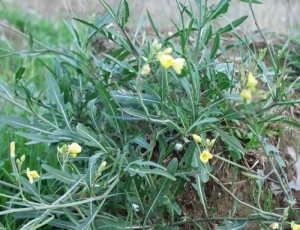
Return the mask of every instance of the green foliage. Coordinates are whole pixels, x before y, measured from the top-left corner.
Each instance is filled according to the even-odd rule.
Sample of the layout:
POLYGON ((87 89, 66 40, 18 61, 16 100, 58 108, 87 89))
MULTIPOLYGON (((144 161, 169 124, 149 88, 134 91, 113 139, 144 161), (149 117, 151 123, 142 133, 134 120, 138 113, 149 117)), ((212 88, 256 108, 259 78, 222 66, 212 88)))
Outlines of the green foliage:
MULTIPOLYGON (((293 193, 285 184, 288 180, 284 170, 286 166, 277 148, 267 141, 270 124, 283 122, 298 126, 292 118, 280 116, 283 110, 297 102, 291 99, 283 82, 285 74, 278 59, 270 48, 257 53, 249 48, 251 37, 237 35, 235 29, 248 18, 242 17, 221 28, 215 26, 214 21, 227 12, 231 2, 224 0, 212 7, 201 1, 195 1, 195 10, 177 1, 180 15, 180 23, 174 23, 176 33, 165 37, 161 35, 151 15, 147 13, 148 19, 157 38, 149 37, 141 19, 132 34, 127 31, 126 24, 130 16, 129 3, 125 0, 121 0, 117 9, 112 9, 106 1, 99 0, 108 13, 90 22, 80 19, 66 22, 66 41, 73 41, 62 49, 49 48, 46 39, 32 37, 30 49, 25 52, 4 50, 3 58, 15 55, 22 60, 32 57, 44 74, 31 78, 25 73, 30 66, 19 65, 15 70, 15 82, 0 81, 0 98, 16 107, 17 115, 7 114, 0 115, 0 122, 18 130, 17 134, 29 140, 28 144, 47 144, 47 148, 39 150, 47 153, 47 157, 30 165, 27 160, 21 161, 21 143, 17 143, 17 157, 11 155, 10 161, 2 161, 4 172, 0 182, 5 188, 0 195, 9 200, 0 215, 7 215, 18 220, 13 226, 21 225, 20 229, 52 228, 69 229, 114 229, 134 228, 149 229, 178 229, 181 225, 191 224, 198 228, 209 229, 216 220, 210 205, 209 183, 214 184, 235 201, 232 208, 234 214, 241 205, 250 208, 253 218, 230 221, 223 217, 224 222, 217 229, 242 229, 250 222, 284 221, 287 217, 275 211, 271 205, 272 193, 268 192, 266 201, 260 206, 265 181, 269 178, 264 172, 242 165, 250 149, 260 147, 288 203, 288 208, 293 210, 293 193), (217 177, 217 165, 219 161, 233 168, 232 174, 248 177, 256 183, 254 204, 247 203, 217 177), (178 198, 185 190, 185 184, 190 184, 196 193, 201 206, 199 215, 206 221, 204 225, 184 212, 178 198), (111 43, 111 50, 99 53, 93 44, 102 39, 111 43), (235 38, 234 42, 224 45, 223 39, 228 33, 235 38), (33 170, 38 170, 39 176, 33 176, 34 184, 28 181, 33 170), (272 59, 272 66, 268 67, 265 61, 267 53, 272 59), (250 78, 250 71, 256 75, 255 81, 250 78), (202 141, 196 140, 191 134, 197 134, 202 141), (237 61, 237 52, 242 58, 237 61), (256 86, 258 80, 262 89, 256 86)), ((2 225, 12 225, 12 219, 4 219, 2 225)), ((28 28, 37 29, 28 20, 28 28)), ((25 32, 24 25, 18 28, 25 32)), ((6 146, 13 138, 6 140, 6 146)))

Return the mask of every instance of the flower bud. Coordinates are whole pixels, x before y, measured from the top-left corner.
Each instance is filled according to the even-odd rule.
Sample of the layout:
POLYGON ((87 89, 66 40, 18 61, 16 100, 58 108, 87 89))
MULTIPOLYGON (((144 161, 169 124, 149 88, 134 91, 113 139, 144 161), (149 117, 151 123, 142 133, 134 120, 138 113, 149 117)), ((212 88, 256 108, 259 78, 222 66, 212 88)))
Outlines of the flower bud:
POLYGON ((180 143, 176 143, 174 149, 178 152, 182 150, 183 149, 183 145, 180 143))
POLYGON ((143 75, 147 75, 150 74, 151 70, 150 66, 151 65, 148 64, 144 65, 141 71, 142 76, 143 75))
POLYGON ((202 140, 200 136, 196 134, 193 134, 192 137, 193 138, 195 142, 200 143, 202 143, 202 140))
POLYGON ((251 71, 248 75, 248 77, 246 87, 251 88, 249 89, 254 89, 255 87, 258 83, 257 79, 255 78, 252 72, 251 71))
POLYGON ((15 142, 13 141, 11 142, 10 143, 10 156, 11 158, 15 158, 15 142))
POLYGON ((250 89, 244 89, 241 91, 241 95, 240 93, 241 97, 243 97, 249 105, 250 102, 251 104, 252 97, 252 93, 250 89))
POLYGON ((20 157, 20 161, 23 163, 25 161, 26 157, 24 154, 20 157))
POLYGON ((152 44, 152 46, 155 52, 157 52, 161 50, 162 46, 163 45, 159 43, 157 39, 155 39, 152 44))

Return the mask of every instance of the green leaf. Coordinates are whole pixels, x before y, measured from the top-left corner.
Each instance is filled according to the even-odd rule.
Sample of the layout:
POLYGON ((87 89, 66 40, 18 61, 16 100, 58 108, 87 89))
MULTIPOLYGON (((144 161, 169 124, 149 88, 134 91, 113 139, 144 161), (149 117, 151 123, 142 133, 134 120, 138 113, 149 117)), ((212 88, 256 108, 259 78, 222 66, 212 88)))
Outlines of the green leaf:
POLYGON ((226 26, 219 29, 216 33, 219 34, 225 33, 230 31, 242 24, 248 17, 249 16, 244 16, 234 21, 226 26))
POLYGON ((231 87, 232 83, 227 75, 228 74, 226 74, 222 72, 217 72, 216 75, 216 80, 217 86, 219 89, 220 90, 225 91, 227 89, 231 87))
POLYGON ((118 19, 116 15, 115 14, 115 13, 106 1, 102 0, 99 0, 100 2, 104 7, 109 14, 114 20, 117 24, 118 23, 118 19))
POLYGON ((13 99, 13 96, 6 84, 0 80, 0 93, 2 93, 6 96, 7 96, 11 99, 13 99))
MULTIPOLYGON (((145 226, 152 210, 158 205, 157 202, 160 198, 164 196, 169 190, 171 185, 172 180, 171 180, 167 178, 163 178, 158 184, 159 188, 158 190, 154 192, 149 203, 151 204, 145 216, 144 222, 143 224, 143 228, 145 228, 145 226)), ((178 166, 178 162, 177 158, 173 158, 169 164, 167 168, 168 173, 171 175, 175 175, 178 166)))
POLYGON ((21 67, 19 67, 15 75, 15 81, 16 83, 21 80, 23 73, 24 75, 25 69, 22 65, 21 67))
MULTIPOLYGON (((140 103, 140 98, 136 95, 120 93, 120 92, 113 91, 112 94, 113 98, 119 103, 123 105, 129 106, 133 106, 135 107, 140 106, 141 102, 140 103)), ((154 104, 158 104, 161 103, 161 102, 158 97, 147 94, 141 94, 141 98, 143 102, 146 106, 150 106, 154 104)))
POLYGON ((210 57, 213 58, 217 52, 219 48, 220 42, 220 38, 219 34, 216 34, 215 37, 213 45, 211 50, 210 57))
POLYGON ((109 116, 107 117, 111 125, 115 127, 116 128, 118 133, 121 134, 121 130, 120 129, 122 125, 122 123, 121 121, 117 121, 114 119, 113 118, 117 116, 119 113, 118 108, 114 100, 114 99, 104 86, 103 84, 97 84, 96 88, 99 95, 99 99, 102 101, 107 112, 111 117, 109 116))
POLYGON ((40 133, 36 134, 21 132, 19 131, 15 133, 18 135, 24 137, 27 139, 31 140, 32 141, 25 143, 29 145, 29 144, 44 143, 52 143, 59 142, 59 139, 53 135, 49 136, 48 135, 46 136, 40 133))
POLYGON ((102 54, 108 59, 112 61, 118 65, 118 66, 122 67, 127 70, 128 70, 132 73, 136 73, 136 70, 127 62, 129 61, 120 61, 116 58, 108 54, 104 54, 106 53, 102 54))
POLYGON ((132 162, 123 170, 129 172, 131 176, 135 176, 137 174, 142 177, 146 175, 147 174, 154 174, 163 176, 172 180, 176 180, 176 178, 165 171, 167 171, 167 169, 166 168, 154 162, 150 161, 137 160, 132 162), (149 166, 156 167, 153 169, 149 169, 149 166))
POLYGON ((181 77, 180 82, 188 97, 190 102, 189 103, 191 107, 192 118, 193 117, 195 117, 195 113, 194 102, 191 89, 191 86, 187 79, 188 78, 182 78, 181 77))
POLYGON ((30 129, 34 131, 43 133, 52 135, 52 133, 48 131, 47 130, 47 129, 39 125, 34 124, 34 125, 29 123, 25 118, 20 117, 2 116, 0 114, 0 122, 2 122, 11 126, 15 128, 21 128, 30 129))
POLYGON ((241 159, 241 156, 245 154, 245 151, 239 140, 233 136, 230 135, 226 132, 216 127, 214 127, 216 131, 217 131, 221 138, 224 143, 226 143, 229 149, 230 153, 235 160, 237 160, 241 159))
POLYGON ((159 37, 160 37, 160 33, 158 31, 158 29, 157 29, 155 24, 153 20, 151 15, 147 9, 147 15, 153 30, 154 30, 156 36, 159 37))
POLYGON ((194 142, 192 142, 189 146, 181 160, 179 166, 180 164, 180 168, 189 169, 190 169, 190 168, 192 164, 193 159, 196 146, 196 143, 194 142))
POLYGON ((140 136, 137 137, 132 140, 132 141, 137 144, 143 148, 147 149, 145 150, 150 150, 150 144, 145 140, 146 139, 140 136))
POLYGON ((249 221, 237 221, 233 222, 225 220, 224 223, 225 221, 225 226, 218 226, 217 225, 216 230, 241 230, 245 228, 248 222, 249 221))
POLYGON ((58 229, 74 230, 76 227, 76 226, 73 222, 69 221, 64 221, 59 219, 55 219, 51 221, 48 224, 48 225, 56 227, 58 229))
POLYGON ((296 121, 294 122, 295 121, 285 120, 285 119, 280 121, 283 123, 285 123, 289 125, 293 126, 297 128, 300 128, 300 123, 296 121))
POLYGON ((237 109, 239 108, 234 109, 232 108, 228 108, 228 110, 226 110, 223 114, 222 118, 224 119, 233 120, 237 120, 244 119, 245 117, 245 115, 241 112, 237 109))
POLYGON ((107 152, 107 151, 103 145, 99 142, 97 136, 89 127, 85 127, 83 124, 79 123, 76 127, 77 131, 78 134, 85 139, 84 143, 89 146, 95 147, 99 148, 105 152, 107 152))
POLYGON ((79 35, 77 31, 74 27, 70 21, 68 21, 64 20, 64 22, 68 29, 76 40, 78 45, 80 46, 78 47, 81 47, 81 43, 79 35))
POLYGON ((54 179, 62 182, 66 184, 71 185, 75 183, 76 183, 78 178, 76 178, 70 174, 66 172, 59 170, 45 164, 42 164, 42 168, 47 171, 50 175, 52 175, 54 179))
POLYGON ((208 176, 205 170, 204 165, 200 162, 199 155, 199 154, 196 150, 193 154, 193 159, 192 166, 196 168, 197 168, 198 172, 195 176, 195 179, 196 183, 192 183, 193 188, 196 190, 200 199, 200 201, 202 205, 206 216, 208 215, 207 208, 207 200, 204 191, 204 183, 208 181, 208 176))
POLYGON ((229 0, 220 0, 218 4, 212 7, 211 12, 210 10, 206 19, 208 21, 212 21, 210 20, 214 19, 220 15, 226 13, 228 10, 229 4, 229 0))
POLYGON ((88 230, 90 226, 93 222, 97 214, 98 213, 101 206, 97 208, 96 208, 94 212, 88 217, 83 220, 85 221, 74 229, 76 230, 88 230))
POLYGON ((39 199, 40 198, 40 194, 37 189, 35 184, 30 184, 28 180, 22 177, 20 177, 21 183, 23 185, 24 191, 25 191, 30 194, 34 196, 39 199))
POLYGON ((135 176, 137 174, 142 177, 143 177, 148 174, 150 174, 159 175, 174 181, 177 179, 175 177, 160 169, 149 169, 142 167, 131 167, 126 170, 127 171, 128 171, 130 175, 131 176, 135 176))
POLYGON ((242 2, 251 3, 258 4, 262 4, 264 3, 258 0, 239 0, 242 2))
POLYGON ((128 21, 130 14, 128 2, 126 0, 122 0, 121 4, 120 4, 119 8, 121 8, 123 12, 122 13, 121 18, 120 22, 121 20, 121 25, 124 30, 125 28, 125 27, 128 21))
POLYGON ((120 230, 129 229, 133 226, 127 226, 125 222, 120 218, 116 220, 114 219, 102 219, 98 218, 100 219, 95 220, 95 226, 99 226, 97 228, 97 230, 120 230))
POLYGON ((87 182, 88 185, 89 183, 89 186, 91 189, 94 182, 96 175, 97 170, 100 165, 96 165, 97 161, 99 158, 103 153, 98 153, 90 157, 88 167, 86 174, 87 182))
POLYGON ((58 106, 58 109, 63 117, 66 124, 71 131, 71 128, 67 114, 66 110, 66 106, 64 102, 64 100, 58 85, 55 79, 51 76, 50 72, 47 72, 46 76, 48 84, 48 88, 50 101, 58 106))
POLYGON ((196 126, 200 126, 204 124, 209 124, 214 123, 219 121, 219 119, 214 117, 204 118, 201 117, 199 118, 191 125, 187 131, 187 133, 191 132, 193 128, 198 127, 196 126))
POLYGON ((202 40, 204 45, 207 45, 210 39, 211 39, 212 33, 212 26, 210 25, 205 31, 203 35, 203 36, 202 40))

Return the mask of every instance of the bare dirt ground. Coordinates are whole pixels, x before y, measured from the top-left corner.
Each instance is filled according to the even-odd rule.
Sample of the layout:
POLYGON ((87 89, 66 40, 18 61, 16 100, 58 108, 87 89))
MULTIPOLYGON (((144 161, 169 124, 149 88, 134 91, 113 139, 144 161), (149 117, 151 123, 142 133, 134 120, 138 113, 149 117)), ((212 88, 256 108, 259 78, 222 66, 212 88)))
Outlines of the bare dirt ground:
MULTIPOLYGON (((75 16, 83 18, 87 18, 93 14, 103 14, 104 10, 98 0, 24 0, 4 0, 4 2, 15 7, 21 7, 23 10, 33 12, 46 17, 52 20, 75 16)), ((253 7, 259 23, 262 28, 268 30, 283 34, 300 31, 300 0, 261 0, 264 4, 254 4, 253 7)), ((149 11, 161 30, 170 28, 170 18, 177 20, 178 8, 175 0, 129 0, 131 11, 130 23, 133 27, 142 13, 146 16, 146 10, 150 10, 149 11)), ((245 3, 238 0, 232 0, 230 6, 229 13, 222 19, 220 19, 220 23, 228 24, 227 20, 231 21, 245 15, 251 15, 248 3, 245 3)), ((242 25, 241 29, 245 32, 252 32, 257 29, 252 16, 249 16, 246 23, 242 25)), ((106 0, 112 6, 117 6, 119 0, 106 0)), ((207 4, 211 5, 216 4, 219 0, 209 0, 207 4)))

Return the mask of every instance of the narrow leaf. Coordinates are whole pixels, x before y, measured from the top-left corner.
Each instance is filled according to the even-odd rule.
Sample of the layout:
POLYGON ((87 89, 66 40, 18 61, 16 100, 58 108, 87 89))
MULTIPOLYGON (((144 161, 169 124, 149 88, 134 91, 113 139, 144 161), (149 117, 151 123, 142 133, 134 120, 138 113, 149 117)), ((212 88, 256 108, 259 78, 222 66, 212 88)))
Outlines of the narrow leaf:
POLYGON ((66 110, 66 106, 64 103, 63 97, 61 93, 58 85, 56 81, 48 71, 46 75, 48 84, 48 88, 50 99, 52 103, 57 105, 58 107, 58 109, 63 117, 66 124, 69 128, 71 130, 70 124, 68 119, 66 110))
POLYGON ((248 17, 249 16, 244 16, 236 20, 224 27, 220 28, 217 32, 219 34, 225 33, 228 32, 237 27, 245 21, 248 17))
POLYGON ((59 170, 47 165, 43 164, 42 163, 42 168, 45 170, 50 174, 57 180, 67 184, 72 185, 72 184, 77 182, 77 179, 75 178, 71 175, 70 174, 63 171, 59 170))

